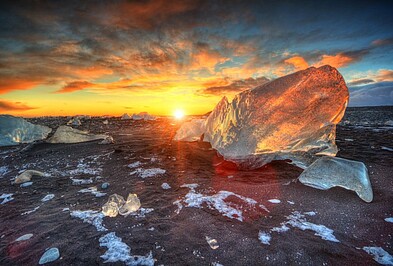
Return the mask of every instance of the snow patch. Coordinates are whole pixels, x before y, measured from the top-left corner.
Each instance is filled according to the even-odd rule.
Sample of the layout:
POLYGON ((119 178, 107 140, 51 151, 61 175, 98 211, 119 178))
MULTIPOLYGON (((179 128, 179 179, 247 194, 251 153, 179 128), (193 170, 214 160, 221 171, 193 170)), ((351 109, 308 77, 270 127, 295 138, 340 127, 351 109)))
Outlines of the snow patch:
POLYGON ((198 184, 185 184, 180 187, 185 187, 191 190, 186 194, 184 198, 176 201, 173 204, 178 206, 178 209, 174 212, 179 213, 183 206, 188 207, 199 208, 203 208, 203 205, 206 204, 207 208, 211 209, 216 210, 222 214, 222 215, 232 219, 236 219, 243 222, 243 205, 233 202, 226 202, 225 200, 230 196, 236 197, 245 203, 250 208, 255 208, 257 203, 255 200, 227 191, 220 191, 215 194, 210 196, 195 192, 195 188, 198 187, 198 184))
POLYGON ((140 265, 153 266, 155 261, 154 260, 151 252, 145 256, 131 255, 131 250, 129 246, 123 242, 121 238, 116 236, 115 232, 111 232, 103 236, 99 239, 100 245, 102 247, 106 247, 107 251, 100 257, 104 260, 104 264, 109 262, 112 263, 120 261, 125 263, 125 265, 140 265))
POLYGON ((91 224, 96 227, 97 231, 106 231, 109 230, 105 228, 102 223, 103 223, 103 218, 106 216, 100 212, 91 210, 82 211, 76 210, 77 211, 73 211, 69 214, 73 217, 78 218, 83 220, 83 222, 91 224))
POLYGON ((261 242, 261 243, 266 245, 270 245, 271 235, 268 233, 261 231, 259 231, 258 238, 261 242))
POLYGON ((161 175, 166 173, 166 170, 159 168, 153 168, 145 169, 139 168, 129 174, 133 175, 131 174, 136 174, 140 176, 142 178, 155 177, 153 176, 161 175))

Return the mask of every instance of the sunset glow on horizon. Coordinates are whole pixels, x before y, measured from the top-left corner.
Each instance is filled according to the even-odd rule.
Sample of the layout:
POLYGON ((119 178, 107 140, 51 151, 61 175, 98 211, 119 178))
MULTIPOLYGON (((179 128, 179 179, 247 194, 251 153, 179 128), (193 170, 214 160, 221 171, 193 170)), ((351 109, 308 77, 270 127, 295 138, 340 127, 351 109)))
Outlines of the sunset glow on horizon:
POLYGON ((379 1, 372 4, 361 1, 354 2, 320 3, 306 1, 302 4, 289 1, 265 2, 176 1, 152 0, 148 1, 114 1, 108 2, 50 1, 46 2, 36 1, 21 4, 2 2, 0 12, 2 20, 0 31, 0 113, 23 116, 110 115, 119 116, 124 113, 147 112, 154 115, 173 116, 173 110, 181 108, 187 115, 205 114, 213 109, 223 96, 231 98, 241 91, 252 88, 273 79, 313 66, 317 67, 328 64, 339 69, 351 90, 350 106, 379 105, 393 105, 393 46, 391 2, 379 1))

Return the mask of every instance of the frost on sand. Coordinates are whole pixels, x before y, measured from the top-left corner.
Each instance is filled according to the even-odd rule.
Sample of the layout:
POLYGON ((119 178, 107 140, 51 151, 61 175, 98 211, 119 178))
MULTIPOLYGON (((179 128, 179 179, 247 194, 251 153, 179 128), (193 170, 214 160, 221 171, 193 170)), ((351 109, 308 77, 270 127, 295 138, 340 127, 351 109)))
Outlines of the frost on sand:
POLYGON ((198 186, 198 184, 185 184, 180 187, 185 187, 191 190, 186 194, 184 198, 177 200, 172 204, 177 205, 178 209, 176 211, 178 214, 183 207, 203 208, 206 204, 207 208, 216 210, 224 216, 241 221, 243 221, 243 210, 245 209, 242 204, 237 203, 229 201, 228 198, 229 196, 235 197, 246 205, 249 209, 253 209, 257 208, 257 203, 255 200, 227 191, 219 191, 218 193, 211 195, 211 196, 196 192, 195 190, 198 186))
POLYGON ((106 247, 107 251, 100 257, 104 260, 104 264, 109 262, 112 263, 120 261, 125 263, 125 265, 140 265, 153 266, 155 261, 154 260, 151 252, 145 256, 131 255, 131 249, 126 243, 122 242, 121 238, 116 236, 115 232, 111 232, 103 236, 99 239, 100 245, 102 247, 106 247))
POLYGON ((91 210, 82 211, 76 210, 70 213, 71 216, 76 218, 83 219, 81 220, 85 223, 92 224, 97 230, 98 231, 107 231, 107 230, 103 225, 103 218, 106 216, 100 212, 91 210))

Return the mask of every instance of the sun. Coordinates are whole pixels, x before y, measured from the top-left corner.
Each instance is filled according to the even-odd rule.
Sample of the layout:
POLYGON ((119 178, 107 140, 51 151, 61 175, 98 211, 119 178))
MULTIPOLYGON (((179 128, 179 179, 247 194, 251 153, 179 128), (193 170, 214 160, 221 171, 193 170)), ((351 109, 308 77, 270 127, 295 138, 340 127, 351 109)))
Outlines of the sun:
POLYGON ((179 120, 183 118, 184 116, 184 111, 179 109, 177 109, 176 111, 175 109, 174 116, 175 118, 179 120))

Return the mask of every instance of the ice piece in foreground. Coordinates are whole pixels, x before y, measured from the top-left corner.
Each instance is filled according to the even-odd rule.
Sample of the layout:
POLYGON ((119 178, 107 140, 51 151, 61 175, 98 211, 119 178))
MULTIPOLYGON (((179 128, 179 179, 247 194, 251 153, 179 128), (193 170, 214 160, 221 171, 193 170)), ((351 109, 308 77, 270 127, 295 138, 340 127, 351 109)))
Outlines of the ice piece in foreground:
POLYGON ((87 133, 89 132, 79 130, 66 126, 59 126, 54 135, 47 140, 48 143, 77 143, 90 141, 104 139, 108 138, 109 136, 101 134, 97 135, 87 133))
POLYGON ((335 68, 326 65, 319 68, 312 67, 277 79, 250 90, 245 91, 235 96, 231 103, 225 97, 220 101, 205 122, 204 140, 209 142, 225 159, 236 163, 242 168, 257 168, 274 160, 280 160, 289 159, 298 165, 304 168, 317 159, 315 155, 330 155, 334 156, 337 152, 335 141, 336 124, 340 121, 344 114, 349 96, 348 89, 342 76, 335 68))
POLYGON ((52 131, 51 128, 45 126, 37 125, 31 123, 22 118, 9 115, 0 115, 0 146, 16 145, 20 143, 29 143, 37 140, 41 140, 47 138, 48 134, 52 131))
POLYGON ((317 160, 312 164, 300 175, 299 180, 302 183, 308 186, 323 190, 326 190, 336 186, 355 191, 360 198, 366 202, 371 202, 373 199, 373 193, 366 166, 361 162, 349 160, 341 158, 325 156, 317 160))
POLYGON ((204 134, 205 128, 205 119, 193 119, 193 120, 186 122, 178 129, 174 138, 174 140, 181 141, 197 141, 201 139, 202 134, 204 134))
POLYGON ((116 217, 119 214, 126 216, 133 212, 135 212, 140 208, 141 204, 139 199, 136 194, 129 193, 128 197, 126 202, 123 197, 117 194, 114 194, 110 196, 107 202, 103 205, 102 209, 102 213, 106 216, 112 217, 116 217))
POLYGON ((49 175, 39 171, 33 170, 27 170, 17 176, 15 180, 15 183, 17 184, 26 183, 24 182, 29 182, 33 176, 43 176, 48 177, 49 175))

